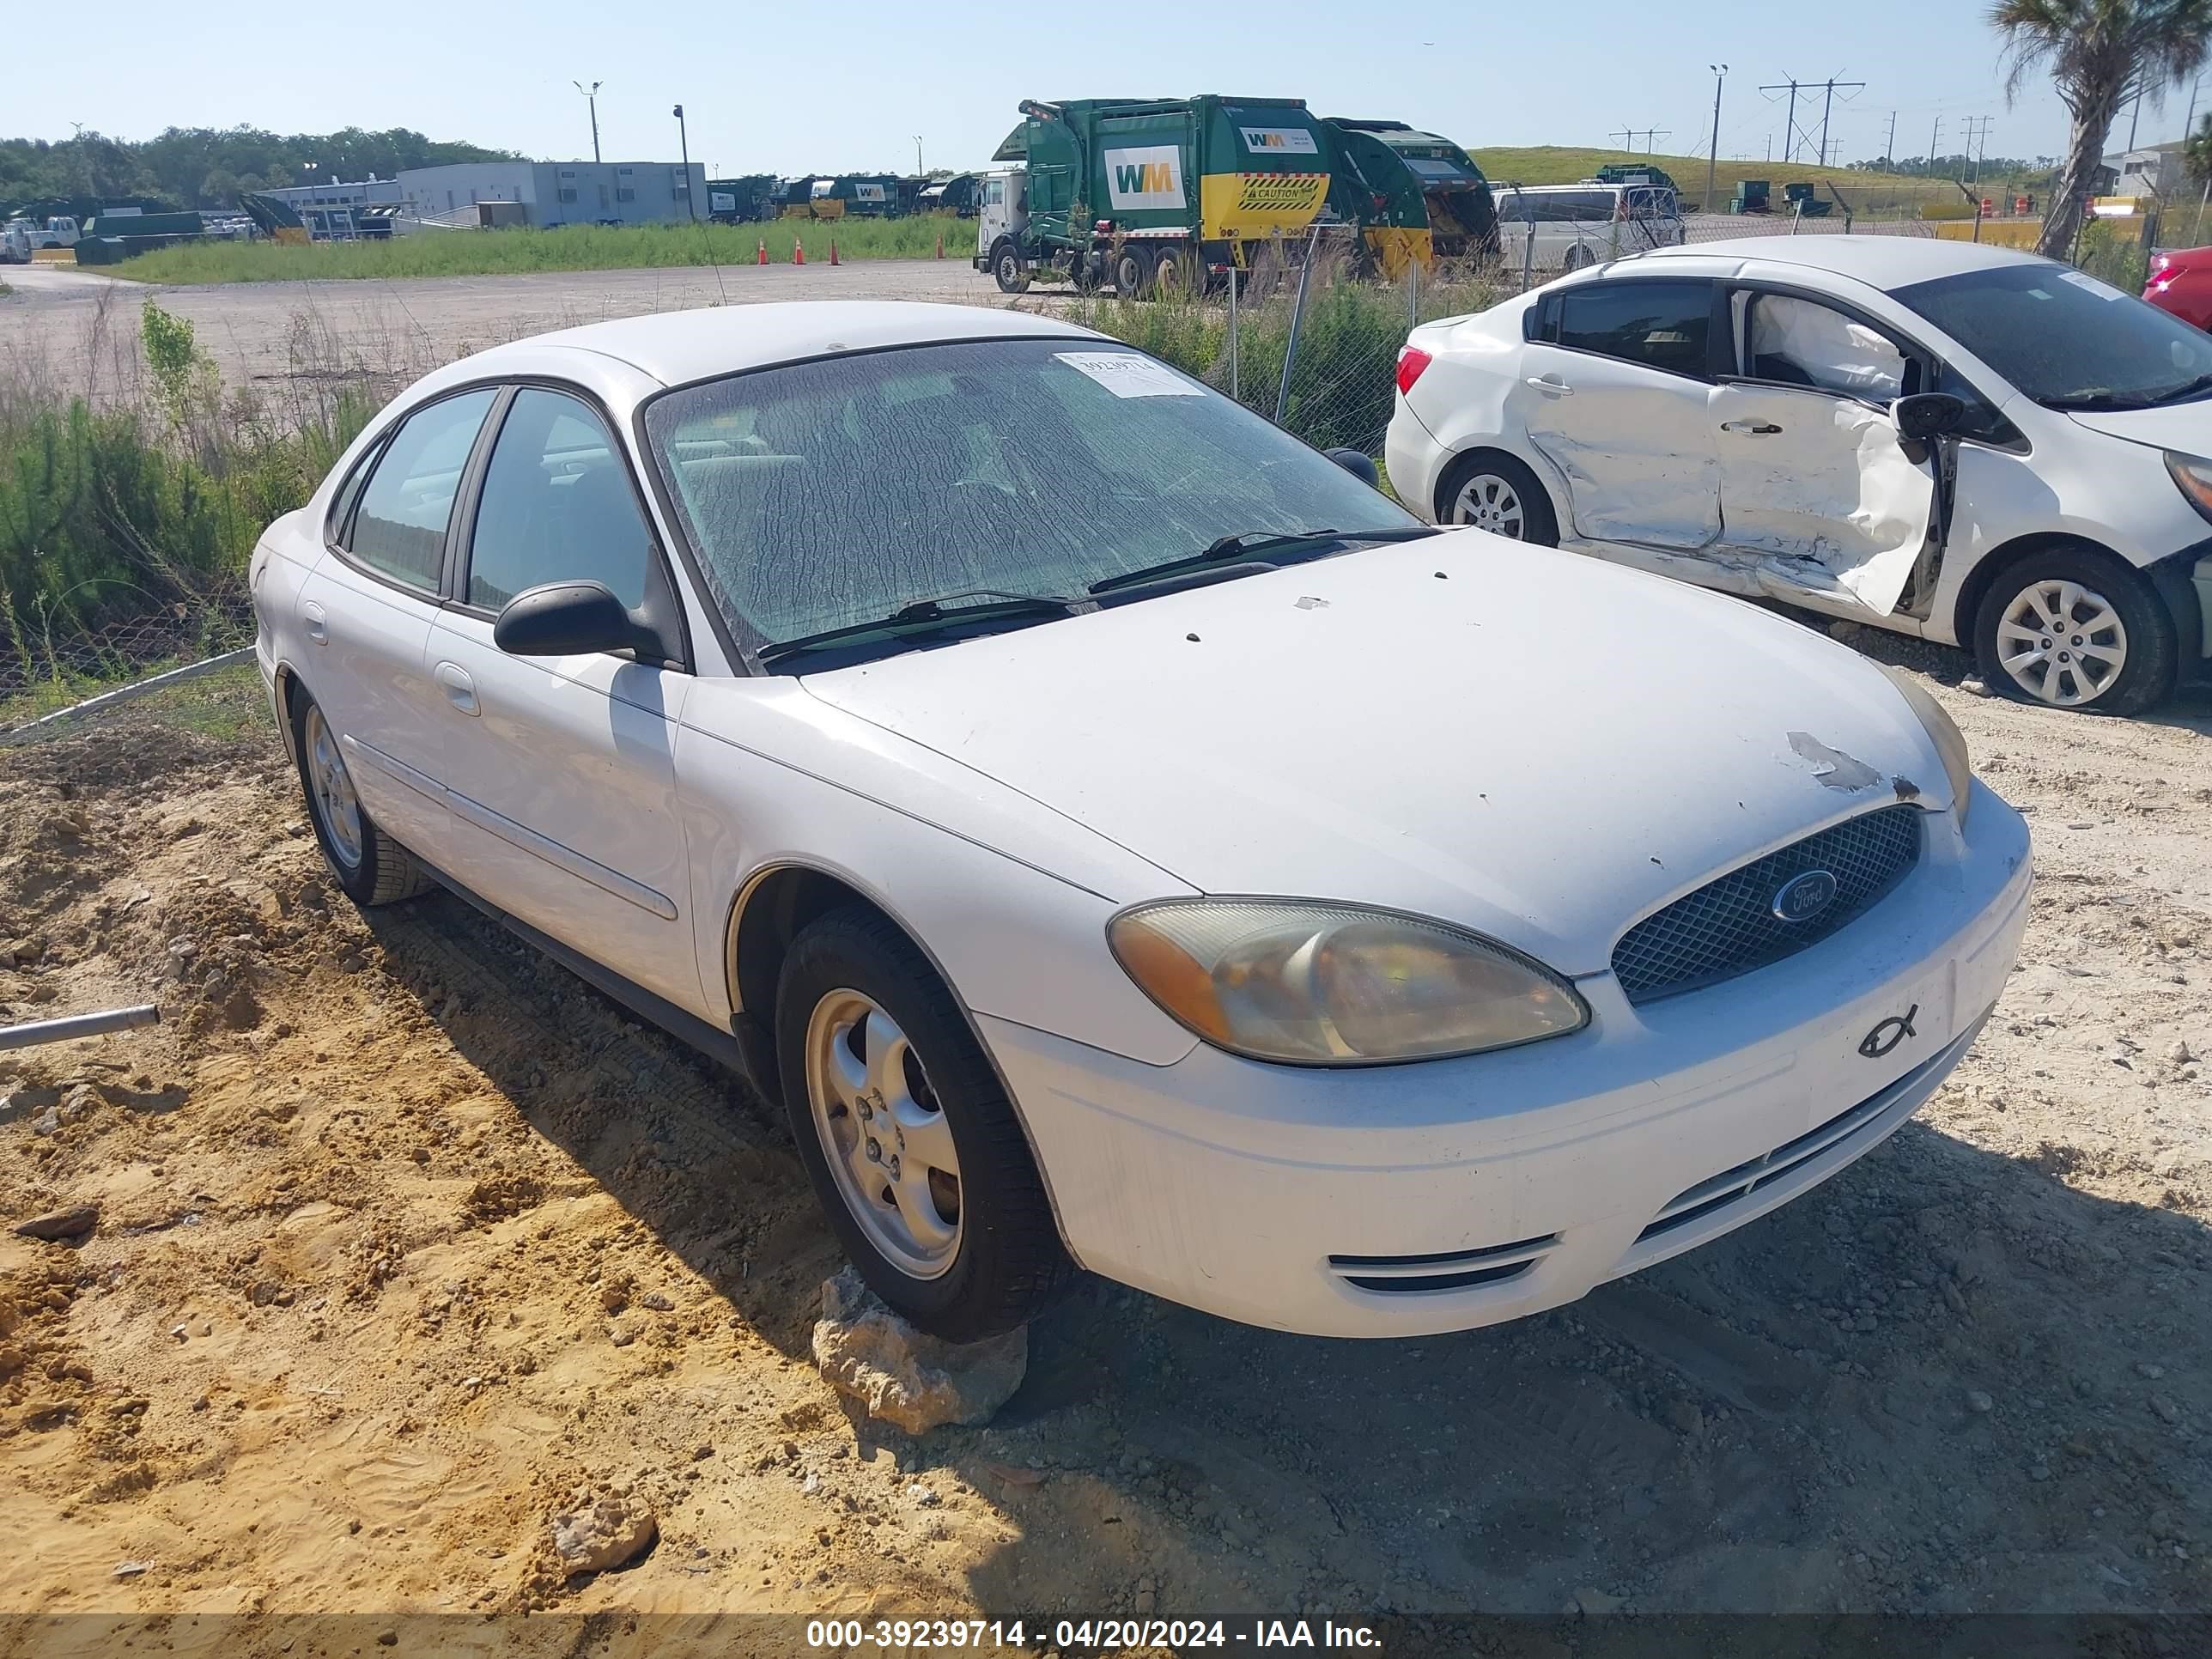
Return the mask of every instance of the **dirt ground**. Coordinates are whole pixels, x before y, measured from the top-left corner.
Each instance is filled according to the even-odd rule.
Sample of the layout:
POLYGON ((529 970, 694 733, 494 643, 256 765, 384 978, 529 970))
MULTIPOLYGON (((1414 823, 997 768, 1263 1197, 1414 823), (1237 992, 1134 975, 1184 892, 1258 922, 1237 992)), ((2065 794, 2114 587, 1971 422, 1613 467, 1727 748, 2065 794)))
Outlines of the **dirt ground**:
POLYGON ((726 1078, 443 896, 363 917, 328 881, 266 726, 219 736, 146 715, 0 757, 0 1022, 160 999, 162 1026, 0 1056, 0 1221, 96 1201, 98 1231, 74 1245, 0 1235, 0 1478, 11 1543, 0 1613, 1005 1611, 1087 1613, 1656 1610, 2154 1611, 2212 1609, 2212 708, 2198 702, 2130 724, 2028 708, 1958 690, 1955 655, 1861 641, 1932 669, 1990 782, 2031 814, 2040 872, 2022 964, 1974 1053, 1913 1125, 1831 1183, 1725 1240, 1549 1316, 1455 1337, 1374 1345, 1301 1339, 1233 1326, 1094 1281, 1033 1328, 1029 1380, 994 1424, 909 1438, 851 1420, 807 1360, 818 1285, 838 1261, 778 1118, 726 1078), (581 1486, 626 1488, 659 1514, 659 1544, 631 1567, 568 1585, 550 1567, 548 1519, 581 1486))

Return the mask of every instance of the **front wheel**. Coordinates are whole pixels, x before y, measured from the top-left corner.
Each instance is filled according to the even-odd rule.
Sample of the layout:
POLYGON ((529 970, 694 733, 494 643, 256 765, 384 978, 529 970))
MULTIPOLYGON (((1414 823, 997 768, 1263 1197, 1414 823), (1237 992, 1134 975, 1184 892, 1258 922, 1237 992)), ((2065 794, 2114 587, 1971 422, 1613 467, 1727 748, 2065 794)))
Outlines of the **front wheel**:
POLYGON ((1501 453, 1491 451, 1468 457, 1451 468, 1438 492, 1437 517, 1443 522, 1481 528, 1503 537, 1543 545, 1557 545, 1559 532, 1550 500, 1540 482, 1522 463, 1501 453))
POLYGON ((1973 643, 1984 678, 1992 689, 2018 699, 2124 716, 2142 713, 2166 696, 2174 682, 2179 632, 2166 607, 2143 574, 2097 549, 2057 545, 2030 554, 2001 571, 1978 607, 1973 643))
POLYGON ((1025 293, 1030 286, 1030 279, 1023 264, 1018 251, 1011 241, 1001 241, 994 251, 992 264, 994 278, 1000 291, 1010 294, 1025 293))
POLYGON ((793 943, 781 975, 775 1015, 778 1058, 787 1112, 800 1157, 847 1253, 882 1299, 921 1330, 951 1341, 978 1341, 1023 1325, 1060 1294, 1076 1272, 1060 1241, 1048 1199, 1011 1101, 949 992, 914 945, 884 917, 857 908, 830 913, 808 926, 793 943))

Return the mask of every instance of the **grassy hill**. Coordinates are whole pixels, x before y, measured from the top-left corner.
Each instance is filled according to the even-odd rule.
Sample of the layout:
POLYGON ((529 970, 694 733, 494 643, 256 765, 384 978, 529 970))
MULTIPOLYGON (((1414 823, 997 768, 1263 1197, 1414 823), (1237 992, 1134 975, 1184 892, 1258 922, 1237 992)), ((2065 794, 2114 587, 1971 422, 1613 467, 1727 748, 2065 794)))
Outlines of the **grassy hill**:
MULTIPOLYGON (((1808 180, 1833 183, 1856 214, 1910 210, 1922 203, 1960 204, 1966 199, 1957 187, 1946 181, 1795 163, 1722 159, 1716 173, 1716 210, 1724 210, 1738 179, 1768 179, 1778 202, 1784 184, 1808 180)), ((1706 167, 1703 156, 1631 155, 1617 149, 1550 146, 1474 149, 1470 154, 1492 183, 1565 184, 1592 176, 1605 164, 1645 162, 1666 170, 1676 181, 1688 205, 1703 195, 1706 167)))

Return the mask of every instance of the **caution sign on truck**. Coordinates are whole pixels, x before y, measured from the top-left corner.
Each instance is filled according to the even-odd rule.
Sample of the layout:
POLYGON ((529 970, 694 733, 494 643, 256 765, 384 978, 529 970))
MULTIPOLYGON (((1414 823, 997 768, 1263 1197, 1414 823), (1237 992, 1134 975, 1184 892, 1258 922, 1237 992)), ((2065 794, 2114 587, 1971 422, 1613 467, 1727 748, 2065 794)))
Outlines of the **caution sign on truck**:
POLYGON ((1201 235, 1207 240, 1250 240, 1304 230, 1319 211, 1328 193, 1329 176, 1327 173, 1254 172, 1203 175, 1200 181, 1201 235))

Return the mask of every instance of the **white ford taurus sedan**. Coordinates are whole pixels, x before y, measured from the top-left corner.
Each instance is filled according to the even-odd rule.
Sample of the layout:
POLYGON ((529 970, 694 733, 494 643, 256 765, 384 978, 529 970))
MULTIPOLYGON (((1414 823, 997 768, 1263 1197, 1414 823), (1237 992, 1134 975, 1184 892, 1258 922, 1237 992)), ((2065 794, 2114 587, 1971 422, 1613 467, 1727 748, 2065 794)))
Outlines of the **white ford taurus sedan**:
POLYGON ((756 305, 611 322, 501 346, 430 374, 382 411, 306 507, 270 526, 252 562, 260 658, 325 854, 349 895, 378 904, 444 884, 779 1098, 842 1242, 878 1291, 923 1328, 958 1339, 1011 1328, 1084 1268, 1228 1317, 1303 1332, 1380 1337, 1471 1327, 1544 1309, 1736 1227, 1834 1173, 1899 1127, 1962 1056, 2013 966, 2031 875, 2023 821, 1971 775, 1960 734, 1925 693, 1799 626, 1735 601, 1543 548, 1421 526, 1355 474, 1152 357, 1055 319, 948 306, 756 305))
POLYGON ((1955 242, 1884 236, 1810 235, 1741 240, 1661 250, 1586 271, 1480 313, 1414 329, 1401 359, 1387 453, 1393 486, 1423 516, 1563 546, 1721 590, 1773 599, 1973 650, 1990 687, 2022 699, 2116 714, 2142 712, 2177 686, 2212 684, 2212 337, 2081 271, 2017 252, 1955 242))

